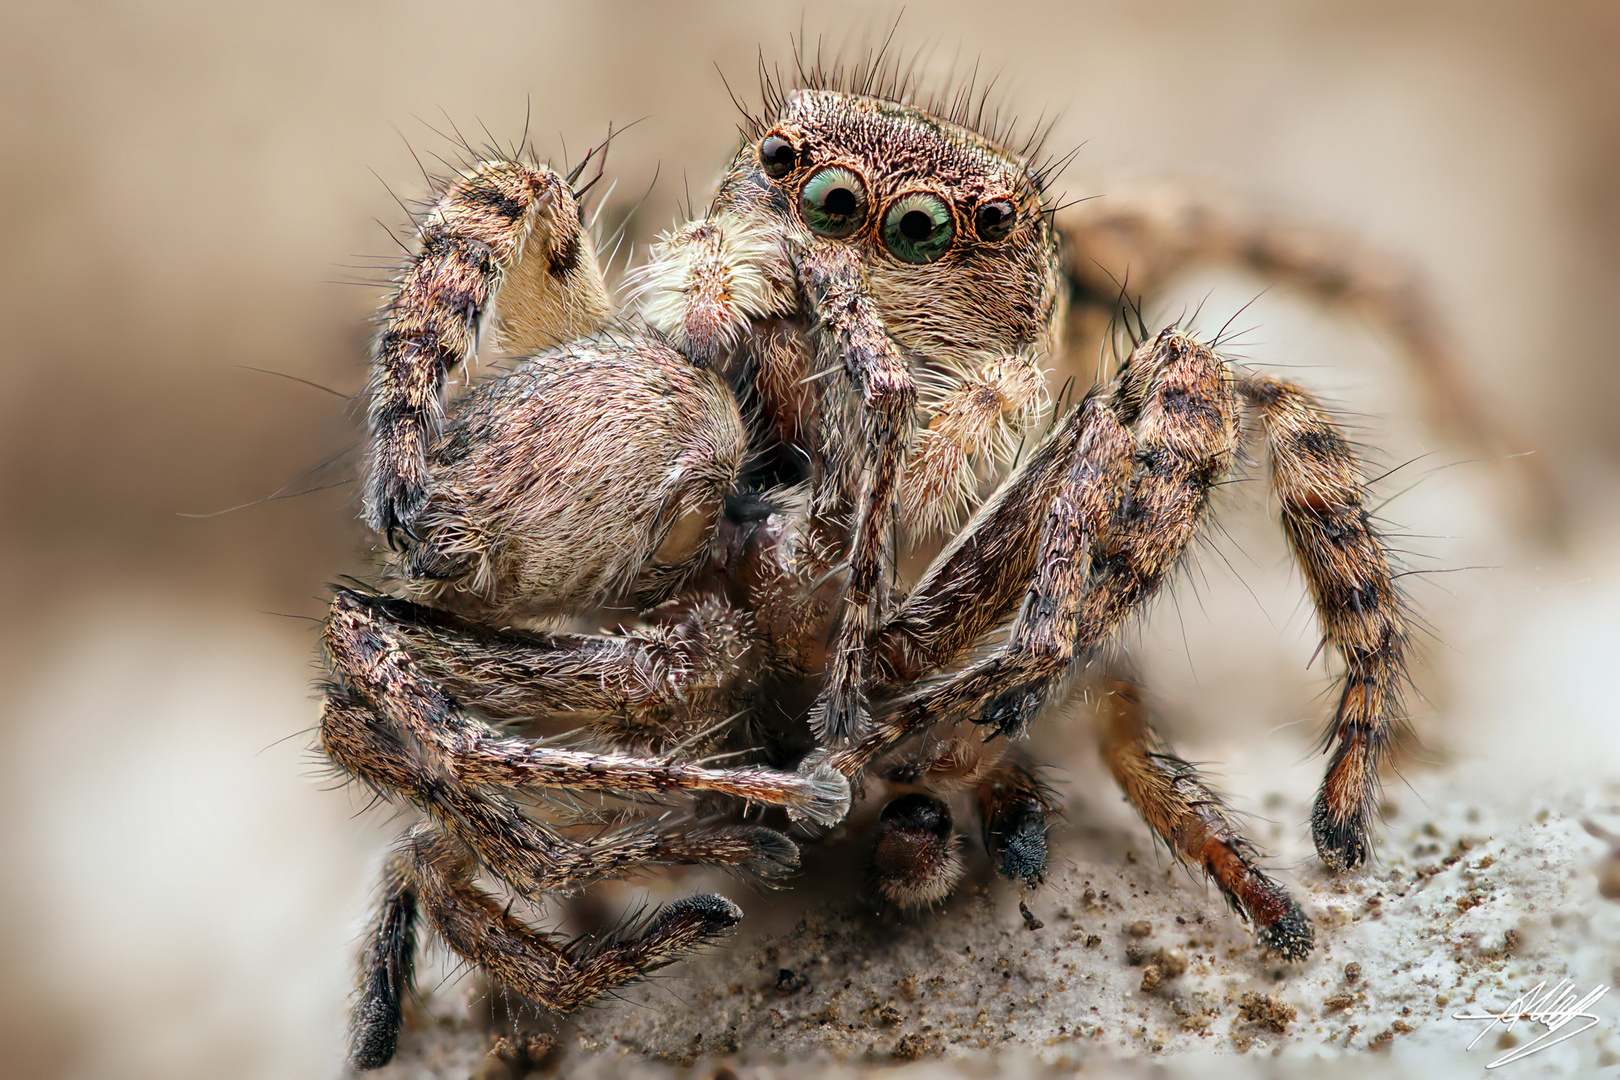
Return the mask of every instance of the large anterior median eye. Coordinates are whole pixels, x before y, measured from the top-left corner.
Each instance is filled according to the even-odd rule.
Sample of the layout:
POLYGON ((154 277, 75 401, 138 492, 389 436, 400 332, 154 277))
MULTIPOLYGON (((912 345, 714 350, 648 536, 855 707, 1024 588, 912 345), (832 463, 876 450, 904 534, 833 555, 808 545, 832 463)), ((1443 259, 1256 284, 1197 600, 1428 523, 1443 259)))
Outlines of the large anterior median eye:
POLYGON ((814 173, 805 184, 801 196, 801 210, 804 220, 815 233, 832 238, 846 237, 858 230, 865 221, 868 203, 865 184, 855 172, 843 166, 829 166, 814 173))
POLYGON ((940 196, 925 191, 901 196, 892 203, 884 217, 882 234, 883 242, 892 254, 903 261, 918 264, 931 262, 941 257, 951 244, 955 229, 949 206, 940 196))

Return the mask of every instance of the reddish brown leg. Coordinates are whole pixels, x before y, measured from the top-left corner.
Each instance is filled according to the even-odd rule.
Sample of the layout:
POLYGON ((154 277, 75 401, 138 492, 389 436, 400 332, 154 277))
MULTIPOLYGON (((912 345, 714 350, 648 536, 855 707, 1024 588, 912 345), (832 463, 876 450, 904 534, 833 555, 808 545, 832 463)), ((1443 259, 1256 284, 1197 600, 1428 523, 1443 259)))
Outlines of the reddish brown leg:
POLYGON ((1260 871, 1258 851, 1242 835, 1221 802, 1190 764, 1179 758, 1149 724, 1138 685, 1115 679, 1105 682, 1099 693, 1097 712, 1104 759, 1129 800, 1177 859, 1203 871, 1222 893, 1233 909, 1253 926, 1260 942, 1290 960, 1304 959, 1314 946, 1313 924, 1285 889, 1260 871))

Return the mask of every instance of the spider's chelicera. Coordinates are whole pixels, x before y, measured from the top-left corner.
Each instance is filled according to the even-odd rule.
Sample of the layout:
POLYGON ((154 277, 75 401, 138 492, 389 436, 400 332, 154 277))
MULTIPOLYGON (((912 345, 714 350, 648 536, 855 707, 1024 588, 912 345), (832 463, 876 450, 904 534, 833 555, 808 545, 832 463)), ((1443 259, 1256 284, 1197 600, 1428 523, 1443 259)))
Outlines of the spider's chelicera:
MULTIPOLYGON (((1322 407, 1300 387, 1240 370, 1182 329, 1139 334, 1113 377, 1046 423, 1045 364, 1084 285, 1066 270, 1039 166, 957 108, 941 118, 889 87, 820 84, 768 96, 704 215, 665 236, 633 279, 633 313, 616 316, 569 178, 531 161, 486 159, 451 180, 419 223, 419 249, 392 287, 372 361, 364 516, 390 551, 385 589, 338 588, 323 638, 332 674, 318 737, 335 767, 419 814, 386 866, 354 1013, 352 1063, 375 1068, 393 1055, 421 927, 501 984, 553 1010, 575 1009, 724 933, 742 914, 720 895, 688 896, 603 936, 569 942, 532 928, 478 878, 532 901, 661 864, 714 864, 777 882, 799 863, 774 807, 808 833, 844 818, 854 790, 882 799, 868 872, 872 894, 898 906, 930 905, 949 895, 963 870, 949 795, 966 791, 995 871, 1033 886, 1043 879, 1055 802, 1019 738, 1173 572, 1200 528, 1213 487, 1235 469, 1247 410, 1264 436, 1284 528, 1345 677, 1330 731, 1332 756, 1311 823, 1320 857, 1337 869, 1365 860, 1378 766, 1399 713, 1408 633, 1386 550, 1365 509, 1360 464, 1322 407), (486 328, 515 359, 447 406, 446 376, 469 365, 486 328), (517 721, 576 727, 572 745, 514 734, 517 721), (909 589, 889 571, 932 543, 939 552, 909 589)), ((1207 874, 1263 944, 1294 960, 1311 951, 1313 927, 1200 777, 1151 730, 1135 686, 1114 661, 1096 689, 1104 755, 1126 794, 1173 854, 1207 874)))

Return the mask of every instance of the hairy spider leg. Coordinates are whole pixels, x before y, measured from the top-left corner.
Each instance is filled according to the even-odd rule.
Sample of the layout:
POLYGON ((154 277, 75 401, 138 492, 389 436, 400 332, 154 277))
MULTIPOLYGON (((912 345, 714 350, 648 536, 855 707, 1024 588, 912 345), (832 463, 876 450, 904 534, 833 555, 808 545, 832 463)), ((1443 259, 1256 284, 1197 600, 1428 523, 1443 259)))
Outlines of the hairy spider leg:
POLYGON ((1201 870, 1219 889, 1233 910, 1252 925, 1260 942, 1290 960, 1304 960, 1314 945, 1314 930, 1308 917, 1286 889, 1259 869, 1260 856, 1253 843, 1244 837, 1220 798, 1191 764, 1180 758, 1151 725, 1138 684, 1111 676, 1099 687, 1096 707, 1103 758, 1127 797, 1177 860, 1201 870))
POLYGON ((868 721, 864 703, 865 663, 871 636, 887 598, 881 578, 890 537, 897 521, 899 486, 911 435, 911 418, 917 392, 908 365, 885 328, 873 302, 858 255, 849 247, 818 243, 801 254, 798 269, 812 309, 820 370, 843 369, 861 400, 860 478, 848 556, 849 567, 843 612, 836 629, 824 689, 811 717, 812 728, 824 745, 864 733, 868 721))
POLYGON ((479 336, 500 295, 497 324, 506 348, 524 351, 539 350, 592 333, 603 325, 612 306, 577 201, 564 178, 545 166, 502 160, 481 162, 451 183, 418 223, 419 251, 403 269, 383 308, 371 366, 368 421, 371 432, 363 510, 366 523, 395 544, 398 534, 411 535, 426 498, 428 448, 444 419, 443 391, 447 375, 475 360, 479 336))
POLYGON ((1404 611, 1404 600, 1391 569, 1387 546, 1370 518, 1360 462, 1321 404, 1306 392, 1284 381, 1253 375, 1239 382, 1245 397, 1259 412, 1270 453, 1272 483, 1278 494, 1283 528, 1316 607, 1324 638, 1334 646, 1345 666, 1341 691, 1327 740, 1333 754, 1312 814, 1312 833, 1319 855, 1330 867, 1341 870, 1363 864, 1371 848, 1370 830, 1378 788, 1378 770, 1404 717, 1402 700, 1408 677, 1407 658, 1410 636, 1404 611))
POLYGON ((350 1063, 359 1070, 387 1065, 398 1041, 400 996, 409 989, 410 924, 418 907, 452 951, 483 968, 500 983, 551 1009, 574 1010, 610 991, 671 963, 737 925, 743 912, 718 894, 692 895, 659 907, 611 936, 562 942, 523 923, 505 904, 475 885, 479 862, 464 845, 436 823, 424 821, 404 837, 385 874, 384 899, 363 960, 362 995, 352 1017, 350 1063))
POLYGON ((1241 268, 1293 289, 1321 304, 1355 313, 1389 336, 1409 365, 1428 415, 1444 430, 1491 458, 1508 454, 1519 497, 1534 512, 1514 515, 1555 535, 1569 526, 1569 495, 1542 455, 1526 454, 1523 435, 1484 406, 1455 350, 1430 286, 1407 262, 1343 230, 1295 218, 1229 193, 1212 192, 1207 185, 1135 181, 1100 198, 1083 200, 1062 215, 1063 262, 1072 287, 1068 323, 1069 357, 1079 365, 1094 361, 1118 318, 1135 318, 1173 278, 1194 267, 1224 264, 1241 268), (1126 304, 1121 283, 1145 299, 1126 304))

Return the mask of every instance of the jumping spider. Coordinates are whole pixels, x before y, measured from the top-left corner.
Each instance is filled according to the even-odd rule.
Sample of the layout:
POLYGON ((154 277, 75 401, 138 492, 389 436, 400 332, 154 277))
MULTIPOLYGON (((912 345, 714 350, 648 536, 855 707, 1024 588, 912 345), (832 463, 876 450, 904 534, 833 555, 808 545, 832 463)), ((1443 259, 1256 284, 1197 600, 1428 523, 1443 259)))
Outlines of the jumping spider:
MULTIPOLYGON (((968 106, 919 107, 903 82, 868 71, 767 92, 705 215, 665 236, 633 279, 634 314, 616 314, 570 177, 515 154, 475 163, 445 185, 417 224, 420 243, 389 295, 372 359, 364 518, 388 548, 387 589, 338 588, 323 638, 332 673, 318 738, 337 769, 420 813, 388 863, 362 962, 350 1060, 369 1069, 393 1055, 421 920, 490 978, 548 1008, 570 1011, 712 940, 738 922, 741 910, 718 894, 680 899, 608 935, 568 941, 534 929, 475 881, 480 875, 531 903, 663 863, 719 864, 773 883, 797 868, 798 849, 780 830, 743 821, 746 807, 779 807, 804 830, 840 821, 864 787, 885 797, 869 866, 874 892, 897 905, 929 905, 951 893, 961 872, 947 792, 972 791, 988 854, 1002 876, 1039 884, 1055 802, 1018 739, 1176 568, 1201 526, 1212 489, 1238 465, 1246 412, 1263 435, 1284 529, 1344 675, 1329 737, 1333 753, 1311 822, 1318 852, 1333 869, 1365 861, 1378 768, 1399 718, 1409 631, 1384 543, 1369 519, 1359 461, 1326 412, 1305 389, 1238 369, 1189 331, 1140 327, 1116 373, 1036 430, 1047 409, 1044 366, 1066 325, 1118 307, 1118 287, 1097 285, 1088 252, 1122 244, 1159 278, 1217 245, 1174 235, 1175 214, 1130 209, 1075 219, 1064 248, 1045 191, 1048 174, 968 106), (471 365, 486 330, 513 360, 446 406, 446 376, 471 365), (688 792, 685 817, 587 813, 581 791, 632 803, 688 792), (591 750, 512 734, 510 724, 563 720, 586 730, 591 750), (908 592, 888 572, 900 556, 929 549, 940 550, 908 592)), ((1265 946, 1292 960, 1312 950, 1313 926, 1196 772, 1153 733, 1131 682, 1110 673, 1098 695, 1105 759, 1130 800, 1174 856, 1204 871, 1265 946)), ((1293 259, 1255 233, 1243 256, 1310 284, 1311 260, 1293 259)))

